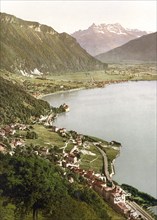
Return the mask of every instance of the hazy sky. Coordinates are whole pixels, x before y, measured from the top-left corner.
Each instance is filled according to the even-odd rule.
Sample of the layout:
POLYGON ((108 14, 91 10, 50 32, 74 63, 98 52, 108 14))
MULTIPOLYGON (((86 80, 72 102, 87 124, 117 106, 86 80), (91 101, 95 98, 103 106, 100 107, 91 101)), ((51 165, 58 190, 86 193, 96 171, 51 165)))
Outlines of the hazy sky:
POLYGON ((156 0, 149 0, 141 1, 134 0, 130 1, 126 0, 117 1, 119 0, 111 1, 113 0, 107 1, 71 1, 54 1, 50 0, 48 1, 26 0, 28 1, 20 0, 17 1, 13 0, 1 0, 1 12, 5 12, 16 16, 23 19, 33 21, 37 21, 40 23, 49 25, 53 27, 56 31, 61 32, 73 33, 75 31, 81 29, 85 29, 93 23, 97 24, 106 23, 120 23, 123 27, 134 28, 150 31, 156 31, 156 21, 157 17, 156 8, 156 0))

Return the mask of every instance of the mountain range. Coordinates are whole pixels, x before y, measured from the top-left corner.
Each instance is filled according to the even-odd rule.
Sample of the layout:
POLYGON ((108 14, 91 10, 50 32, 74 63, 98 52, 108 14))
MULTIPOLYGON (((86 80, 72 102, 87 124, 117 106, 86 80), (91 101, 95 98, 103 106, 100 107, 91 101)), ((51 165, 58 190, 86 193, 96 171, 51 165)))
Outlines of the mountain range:
POLYGON ((90 54, 93 56, 106 52, 112 49, 120 46, 126 43, 131 40, 142 36, 148 34, 146 31, 142 31, 137 29, 130 29, 122 27, 119 23, 114 23, 116 24, 102 24, 98 25, 92 24, 89 28, 85 30, 81 30, 74 32, 71 36, 75 37, 80 45, 90 54))
POLYGON ((60 34, 53 29, 53 28, 46 25, 42 25, 37 22, 26 21, 5 13, 0 13, 0 23, 1 21, 0 30, 1 64, 0 68, 13 72, 17 72, 26 75, 34 74, 39 75, 44 73, 69 72, 81 71, 92 70, 99 70, 104 68, 104 64, 97 60, 86 52, 77 42, 76 39, 66 33, 62 33, 60 34))
POLYGON ((103 62, 110 62, 114 63, 121 62, 145 62, 156 62, 157 60, 157 31, 156 33, 152 33, 141 37, 137 39, 132 40, 127 43, 108 52, 96 56, 96 58, 102 61, 103 62))

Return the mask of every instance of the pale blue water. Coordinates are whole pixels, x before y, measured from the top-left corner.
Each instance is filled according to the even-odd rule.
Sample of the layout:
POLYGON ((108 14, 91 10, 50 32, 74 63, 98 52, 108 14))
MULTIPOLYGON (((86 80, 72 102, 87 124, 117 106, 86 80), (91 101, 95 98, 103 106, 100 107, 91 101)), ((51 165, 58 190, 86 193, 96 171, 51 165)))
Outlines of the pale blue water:
POLYGON ((52 105, 57 106, 66 102, 70 107, 70 112, 63 114, 56 120, 55 124, 59 127, 65 127, 69 130, 75 130, 81 133, 96 136, 104 139, 108 141, 115 140, 122 143, 122 148, 120 157, 116 159, 115 167, 116 173, 114 177, 115 180, 120 183, 126 183, 136 187, 140 190, 148 193, 157 198, 156 185, 156 117, 156 81, 146 82, 132 82, 119 84, 115 84, 99 89, 84 90, 60 94, 50 95, 43 99, 46 100, 52 105))

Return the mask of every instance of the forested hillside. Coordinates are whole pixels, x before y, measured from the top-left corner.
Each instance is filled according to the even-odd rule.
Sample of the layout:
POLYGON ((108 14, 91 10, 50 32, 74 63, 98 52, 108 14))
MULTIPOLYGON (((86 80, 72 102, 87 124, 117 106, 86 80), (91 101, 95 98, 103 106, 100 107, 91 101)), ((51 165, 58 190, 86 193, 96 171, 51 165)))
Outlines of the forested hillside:
POLYGON ((42 100, 38 100, 24 91, 18 84, 14 84, 8 80, 4 79, 0 76, 0 124, 4 124, 21 121, 21 122, 25 123, 29 122, 29 120, 31 116, 35 116, 37 117, 45 113, 50 110, 50 107, 48 103, 42 100))
POLYGON ((114 213, 110 207, 92 190, 87 187, 82 183, 80 184, 79 177, 72 175, 76 182, 71 185, 63 175, 63 171, 48 161, 32 154, 28 156, 27 151, 20 154, 17 150, 13 156, 0 154, 0 188, 1 192, 0 205, 0 219, 15 220, 38 220, 99 220, 124 219, 117 214, 114 213), (112 217, 108 216, 112 214, 112 217))

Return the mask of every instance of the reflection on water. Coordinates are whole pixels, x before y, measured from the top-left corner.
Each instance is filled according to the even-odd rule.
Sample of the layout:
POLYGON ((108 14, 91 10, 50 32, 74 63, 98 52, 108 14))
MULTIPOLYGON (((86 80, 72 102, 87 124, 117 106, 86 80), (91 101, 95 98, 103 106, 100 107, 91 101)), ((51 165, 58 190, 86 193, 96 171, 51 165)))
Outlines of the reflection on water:
POLYGON ((122 143, 122 148, 120 157, 116 161, 115 167, 116 173, 114 179, 120 183, 126 183, 131 185, 156 197, 156 120, 156 81, 149 82, 134 82, 110 85, 102 89, 96 89, 76 91, 75 92, 51 95, 44 98, 46 100, 54 106, 59 106, 60 104, 67 103, 70 107, 70 112, 62 115, 57 119, 55 124, 60 127, 65 127, 70 130, 72 129, 81 133, 93 135, 110 141, 115 140, 122 143))

